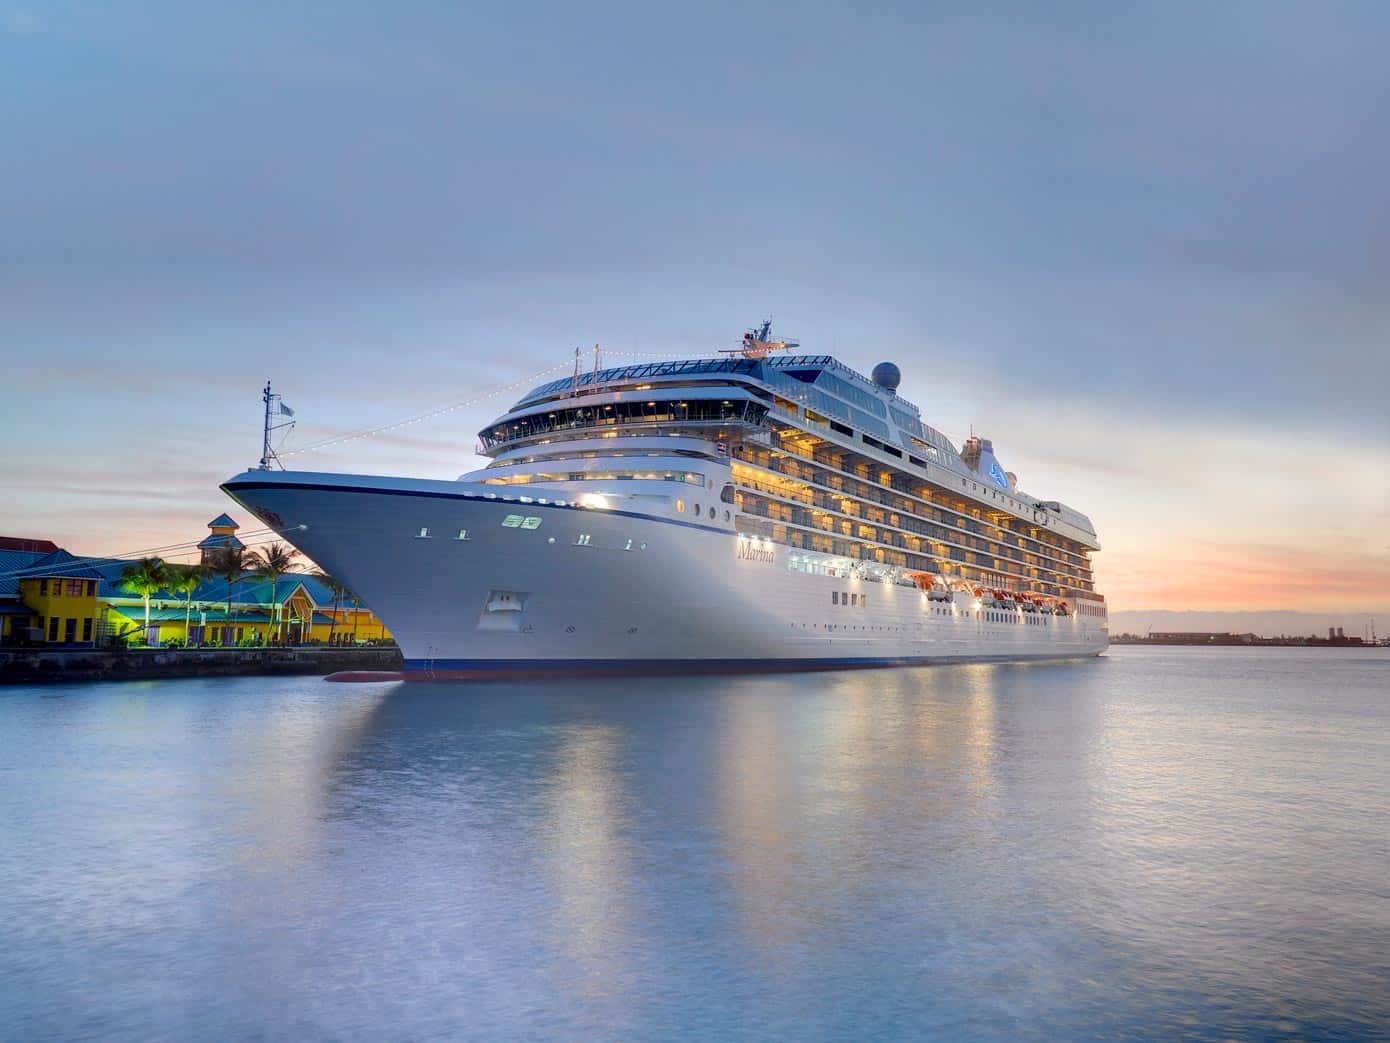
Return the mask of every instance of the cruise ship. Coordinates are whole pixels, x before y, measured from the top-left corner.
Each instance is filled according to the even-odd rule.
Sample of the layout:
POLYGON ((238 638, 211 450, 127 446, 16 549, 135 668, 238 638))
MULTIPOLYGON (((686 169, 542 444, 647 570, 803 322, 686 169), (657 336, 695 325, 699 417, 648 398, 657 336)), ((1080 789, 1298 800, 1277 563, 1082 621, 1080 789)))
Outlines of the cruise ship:
POLYGON ((1024 493, 987 438, 972 436, 959 449, 898 392, 899 368, 881 362, 867 378, 829 356, 804 354, 764 323, 718 356, 580 370, 532 389, 478 435, 487 466, 450 481, 254 468, 223 483, 225 492, 370 604, 402 645, 407 679, 511 674, 804 670, 1095 656, 1108 646, 1107 604, 1095 590, 1090 557, 1100 546, 1089 518, 1064 504, 1024 493))

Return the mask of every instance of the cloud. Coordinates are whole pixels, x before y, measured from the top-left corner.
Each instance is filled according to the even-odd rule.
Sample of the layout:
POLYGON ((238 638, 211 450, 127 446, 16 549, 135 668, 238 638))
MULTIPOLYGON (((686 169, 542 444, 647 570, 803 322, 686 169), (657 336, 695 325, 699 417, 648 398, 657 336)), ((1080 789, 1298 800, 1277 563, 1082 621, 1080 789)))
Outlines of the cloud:
MULTIPOLYGON (((1073 503, 1094 517, 1106 548, 1096 565, 1114 604, 1192 596, 1248 543, 1331 566, 1339 553, 1379 568, 1387 512, 1390 285, 1390 138, 1377 134, 1390 77, 1380 49, 1390 14, 1373 4, 1260 12, 1113 5, 1074 19, 1036 10, 952 12, 912 4, 871 16, 813 4, 790 21, 777 9, 718 3, 698 10, 471 4, 375 12, 312 1, 257 13, 171 3, 40 9, 42 32, 0 38, 7 146, 0 160, 6 413, 25 449, 5 460, 4 526, 99 537, 85 504, 117 504, 122 486, 151 510, 106 516, 136 537, 184 525, 158 507, 222 501, 215 483, 259 456, 259 386, 270 375, 300 413, 291 446, 400 419, 562 360, 575 343, 650 352, 712 353, 769 311, 812 352, 831 352, 862 369, 893 357, 929 421, 960 440, 971 424, 990 435, 1028 492, 1073 503), (749 82, 746 52, 729 39, 777 40, 777 74, 749 82), (191 458, 206 464, 194 478, 173 473, 191 458)), ((292 462, 448 477, 471 468, 474 433, 503 407, 507 395, 449 419, 292 462)), ((1261 551, 1248 566, 1246 591, 1277 599, 1314 596, 1261 551)))

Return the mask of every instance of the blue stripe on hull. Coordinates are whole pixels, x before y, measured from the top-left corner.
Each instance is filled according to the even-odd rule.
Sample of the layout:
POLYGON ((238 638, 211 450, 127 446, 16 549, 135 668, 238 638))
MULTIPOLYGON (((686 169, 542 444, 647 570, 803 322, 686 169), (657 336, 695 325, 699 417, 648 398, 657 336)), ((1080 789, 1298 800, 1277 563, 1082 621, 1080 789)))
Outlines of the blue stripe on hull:
POLYGON ((769 673, 881 668, 967 663, 1000 663, 1093 658, 1097 653, 1062 653, 986 656, 874 657, 837 658, 636 660, 632 659, 527 659, 523 660, 407 659, 404 665, 405 680, 465 679, 497 676, 562 677, 581 675, 661 675, 769 673))

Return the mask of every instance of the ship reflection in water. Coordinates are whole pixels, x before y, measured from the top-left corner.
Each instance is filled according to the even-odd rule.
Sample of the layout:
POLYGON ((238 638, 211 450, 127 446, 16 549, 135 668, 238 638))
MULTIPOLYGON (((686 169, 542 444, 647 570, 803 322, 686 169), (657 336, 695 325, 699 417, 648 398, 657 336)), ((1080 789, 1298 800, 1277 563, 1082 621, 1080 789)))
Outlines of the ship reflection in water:
POLYGON ((1390 1022, 1385 822, 1388 814, 1385 664, 1339 652, 1122 649, 1102 661, 747 678, 472 685, 326 685, 305 678, 249 679, 8 691, 0 701, 0 758, 16 781, 0 794, 8 841, 0 855, 0 1018, 16 1038, 361 1037, 384 1038, 833 1038, 1366 1035, 1390 1022))

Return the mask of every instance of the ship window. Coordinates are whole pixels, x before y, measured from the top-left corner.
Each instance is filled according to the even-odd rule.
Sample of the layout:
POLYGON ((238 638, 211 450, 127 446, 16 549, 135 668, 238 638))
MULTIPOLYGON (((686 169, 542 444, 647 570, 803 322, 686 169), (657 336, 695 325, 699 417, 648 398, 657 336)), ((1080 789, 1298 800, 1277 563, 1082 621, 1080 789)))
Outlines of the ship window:
POLYGON ((685 508, 685 502, 681 499, 677 499, 675 502, 675 506, 678 512, 684 512, 685 508))
POLYGON ((510 514, 505 517, 501 523, 503 527, 518 528, 522 525, 523 520, 523 516, 516 514, 510 514))
POLYGON ((455 539, 461 541, 465 541, 469 539, 469 534, 467 529, 459 529, 455 539))
POLYGON ((417 533, 417 538, 422 539, 426 539, 430 538, 430 531, 428 527, 420 527, 417 533))
POLYGON ((537 516, 528 516, 522 520, 521 528, 528 530, 533 530, 539 528, 542 522, 541 518, 537 516))
POLYGON ((735 504, 735 488, 733 484, 726 484, 723 488, 720 496, 721 502, 728 504, 735 504))
POLYGON ((575 542, 575 546, 586 546, 591 544, 591 534, 579 534, 575 542))
POLYGON ((633 548, 633 539, 627 539, 625 544, 624 551, 631 551, 633 548))

